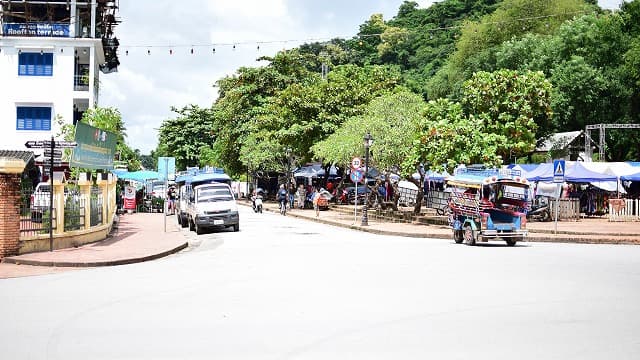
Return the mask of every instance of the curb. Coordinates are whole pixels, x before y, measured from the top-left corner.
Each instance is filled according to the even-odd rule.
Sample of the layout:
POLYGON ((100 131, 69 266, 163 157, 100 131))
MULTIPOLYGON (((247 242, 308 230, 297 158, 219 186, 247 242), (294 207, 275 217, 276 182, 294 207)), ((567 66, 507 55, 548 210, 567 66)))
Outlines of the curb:
POLYGON ((4 258, 1 262, 19 265, 27 265, 53 267, 94 267, 111 266, 124 265, 154 260, 176 253, 188 247, 188 242, 186 242, 172 249, 155 254, 135 258, 131 258, 116 260, 111 260, 88 262, 78 262, 56 261, 45 261, 24 259, 18 259, 10 257, 4 258))
MULTIPOLYGON (((636 245, 640 245, 640 241, 636 238, 631 237, 629 234, 602 234, 582 232, 573 232, 559 231, 556 236, 552 230, 543 230, 530 233, 523 242, 536 242, 590 244, 636 245)), ((287 213, 287 216, 293 217, 325 224, 365 232, 382 235, 400 236, 405 237, 422 238, 445 239, 452 240, 451 234, 431 234, 427 232, 419 234, 366 228, 361 226, 344 224, 320 218, 316 218, 304 216, 293 213, 287 213)), ((275 212, 265 206, 264 211, 275 212)), ((251 207, 248 203, 246 206, 251 207)))

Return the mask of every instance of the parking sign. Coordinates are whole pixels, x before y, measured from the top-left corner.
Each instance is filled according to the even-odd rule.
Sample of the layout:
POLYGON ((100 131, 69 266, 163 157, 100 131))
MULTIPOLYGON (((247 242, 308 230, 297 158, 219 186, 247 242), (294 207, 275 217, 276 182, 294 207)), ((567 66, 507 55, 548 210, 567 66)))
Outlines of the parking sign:
POLYGON ((358 183, 362 181, 364 177, 363 174, 363 172, 359 170, 353 170, 350 175, 350 179, 355 183, 358 183))

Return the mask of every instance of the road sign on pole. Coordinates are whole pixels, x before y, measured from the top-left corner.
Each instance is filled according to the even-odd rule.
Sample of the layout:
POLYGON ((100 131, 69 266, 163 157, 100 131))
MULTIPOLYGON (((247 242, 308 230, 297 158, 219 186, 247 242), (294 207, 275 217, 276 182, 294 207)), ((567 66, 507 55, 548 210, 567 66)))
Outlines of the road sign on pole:
POLYGON ((561 183, 565 181, 565 160, 554 160, 553 163, 554 174, 553 177, 553 182, 557 183, 561 183))
POLYGON ((351 170, 350 179, 353 181, 351 182, 357 183, 362 182, 363 178, 364 178, 363 173, 362 171, 358 170, 353 170, 352 172, 351 170))
POLYGON ((77 146, 77 142, 65 141, 61 141, 46 140, 42 141, 29 141, 25 142, 25 147, 30 148, 73 148, 77 146))
POLYGON ((28 141, 25 143, 25 147, 30 148, 45 148, 44 141, 28 141))
POLYGON ((361 168, 362 162, 360 158, 356 157, 355 156, 352 160, 351 165, 352 169, 357 170, 361 168))
POLYGON ((52 151, 50 148, 45 148, 44 151, 44 156, 47 157, 52 157, 55 159, 60 159, 62 156, 62 150, 58 150, 58 149, 52 151))

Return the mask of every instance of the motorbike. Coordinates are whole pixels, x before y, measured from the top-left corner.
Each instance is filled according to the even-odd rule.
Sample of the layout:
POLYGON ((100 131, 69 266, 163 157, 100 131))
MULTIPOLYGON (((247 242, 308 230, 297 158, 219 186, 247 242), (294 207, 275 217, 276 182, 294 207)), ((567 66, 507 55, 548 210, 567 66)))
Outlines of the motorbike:
POLYGON ((537 198, 532 204, 530 209, 527 214, 527 219, 532 220, 537 220, 543 222, 552 221, 551 215, 550 204, 546 198, 537 198))
POLYGON ((254 197, 253 202, 253 208, 254 212, 258 213, 262 213, 263 207, 263 199, 261 195, 258 195, 254 197))

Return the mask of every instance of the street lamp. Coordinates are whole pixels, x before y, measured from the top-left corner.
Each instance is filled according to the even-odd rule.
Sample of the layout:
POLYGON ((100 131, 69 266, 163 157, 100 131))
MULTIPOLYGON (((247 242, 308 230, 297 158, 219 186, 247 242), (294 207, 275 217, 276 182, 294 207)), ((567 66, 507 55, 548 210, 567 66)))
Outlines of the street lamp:
MULTIPOLYGON (((368 172, 369 154, 369 149, 373 142, 373 138, 368 131, 364 137, 365 157, 365 171, 364 175, 365 193, 365 202, 363 208, 363 212, 361 226, 368 226, 368 217, 367 213, 369 197, 369 193, 367 181, 368 172)), ((356 202, 357 200, 357 193, 356 195, 356 202)))

